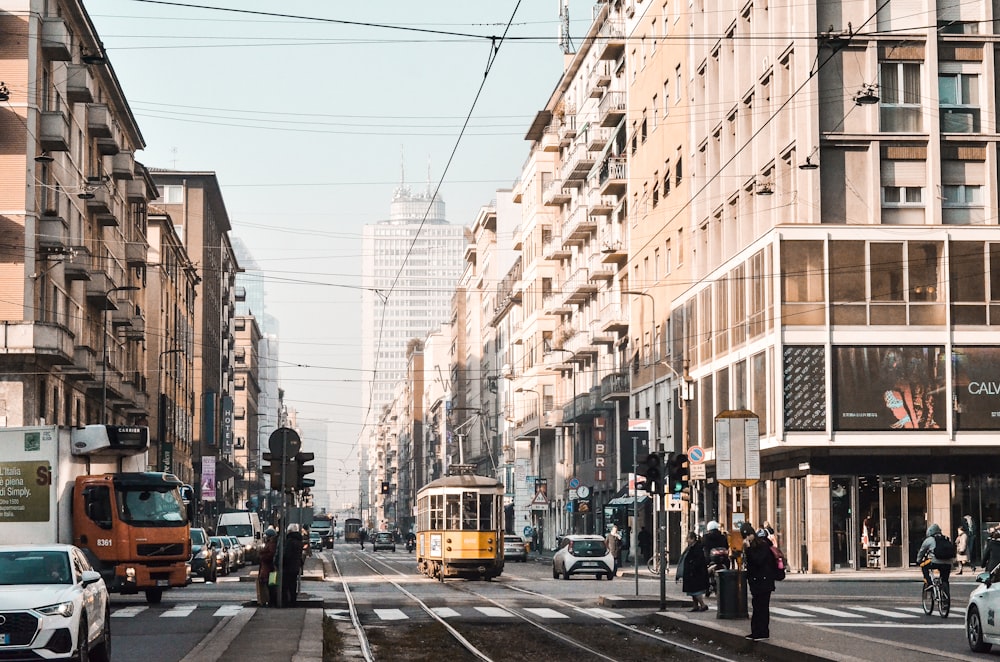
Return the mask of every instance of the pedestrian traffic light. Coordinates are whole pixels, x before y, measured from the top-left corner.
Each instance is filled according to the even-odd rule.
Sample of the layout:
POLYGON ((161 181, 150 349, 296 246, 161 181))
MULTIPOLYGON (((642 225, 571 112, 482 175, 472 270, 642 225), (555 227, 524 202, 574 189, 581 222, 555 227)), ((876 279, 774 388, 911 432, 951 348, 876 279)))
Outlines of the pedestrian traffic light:
POLYGON ((382 481, 381 484, 380 489, 380 493, 385 495, 390 493, 390 483, 386 481, 382 481))
POLYGON ((663 454, 658 452, 650 452, 647 456, 644 464, 641 470, 641 474, 646 478, 646 491, 652 494, 663 494, 663 454))
POLYGON ((295 481, 294 489, 300 491, 315 486, 316 480, 309 478, 305 478, 306 475, 315 472, 315 467, 306 463, 313 461, 315 456, 313 452, 299 452, 294 457, 293 465, 295 481))
POLYGON ((671 459, 668 470, 668 480, 669 492, 673 494, 682 493, 688 486, 689 476, 687 463, 688 459, 686 454, 678 454, 671 459))
POLYGON ((263 462, 270 462, 271 464, 266 464, 261 467, 262 472, 270 475, 271 490, 279 490, 283 489, 282 472, 282 457, 279 455, 277 456, 269 452, 263 452, 262 456, 263 462))

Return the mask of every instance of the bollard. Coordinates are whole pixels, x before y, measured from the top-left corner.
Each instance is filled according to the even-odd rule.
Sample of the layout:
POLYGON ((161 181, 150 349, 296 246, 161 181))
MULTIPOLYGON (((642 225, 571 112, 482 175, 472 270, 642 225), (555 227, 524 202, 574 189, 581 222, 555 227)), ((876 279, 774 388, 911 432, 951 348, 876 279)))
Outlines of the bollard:
POLYGON ((718 589, 717 618, 722 619, 739 619, 748 617, 747 588, 747 582, 745 574, 741 569, 735 570, 722 570, 717 572, 718 589))

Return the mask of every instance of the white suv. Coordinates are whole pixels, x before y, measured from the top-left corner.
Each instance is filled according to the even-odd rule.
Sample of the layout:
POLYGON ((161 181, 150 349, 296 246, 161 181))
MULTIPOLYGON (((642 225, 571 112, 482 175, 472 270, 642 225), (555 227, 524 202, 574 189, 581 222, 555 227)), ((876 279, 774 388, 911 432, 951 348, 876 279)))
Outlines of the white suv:
POLYGON ((569 579, 572 574, 592 574, 598 577, 605 576, 611 581, 615 575, 615 564, 614 559, 603 538, 596 535, 568 535, 561 538, 560 547, 555 553, 552 562, 552 570, 553 578, 569 579))
POLYGON ((110 604, 107 588, 100 574, 94 570, 80 549, 70 545, 55 544, 51 545, 0 545, 0 650, 5 659, 21 659, 20 654, 24 653, 24 659, 89 659, 96 662, 109 662, 111 657, 110 604), (81 655, 81 648, 88 653, 81 655))

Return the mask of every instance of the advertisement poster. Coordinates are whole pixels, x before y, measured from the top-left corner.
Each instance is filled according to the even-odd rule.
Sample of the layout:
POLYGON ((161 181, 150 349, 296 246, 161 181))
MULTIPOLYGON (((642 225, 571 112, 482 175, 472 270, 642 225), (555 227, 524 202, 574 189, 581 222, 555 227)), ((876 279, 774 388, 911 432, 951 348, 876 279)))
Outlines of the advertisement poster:
POLYGON ((826 427, 826 368, 824 347, 820 346, 785 346, 783 354, 783 378, 784 428, 789 431, 824 431, 826 427))
POLYGON ((215 484, 216 480, 216 458, 212 456, 205 456, 202 459, 201 495, 202 501, 216 501, 216 496, 215 484))
POLYGON ((886 346, 882 347, 836 347, 833 351, 833 365, 836 383, 834 420, 836 429, 841 431, 920 430, 937 430, 944 426, 948 401, 945 385, 945 356, 943 346, 886 346))
POLYGON ((955 347, 952 352, 953 374, 953 400, 955 411, 955 427, 959 430, 1000 430, 1000 347, 955 347))
POLYGON ((47 522, 50 518, 51 469, 47 461, 0 461, 0 522, 47 522))

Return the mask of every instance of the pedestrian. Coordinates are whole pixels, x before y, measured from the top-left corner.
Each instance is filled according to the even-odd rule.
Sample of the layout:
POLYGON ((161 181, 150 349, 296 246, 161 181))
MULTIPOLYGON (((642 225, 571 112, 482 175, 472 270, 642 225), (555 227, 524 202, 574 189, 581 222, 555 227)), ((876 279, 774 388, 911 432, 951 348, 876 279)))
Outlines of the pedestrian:
POLYGON ((956 549, 956 562, 958 566, 958 571, 956 574, 961 575, 964 571, 964 566, 969 563, 969 537, 965 528, 959 527, 956 533, 955 543, 956 549))
POLYGON ((716 569, 728 569, 730 562, 730 550, 728 538, 722 531, 718 522, 712 519, 707 525, 707 530, 701 541, 706 557, 708 564, 716 566, 716 569))
POLYGON ((365 544, 367 533, 365 529, 359 529, 359 536, 360 546, 363 551, 365 548, 365 544))
POLYGON ((745 638, 752 640, 764 640, 769 638, 769 607, 771 594, 775 589, 775 577, 777 573, 777 560, 771 550, 771 544, 766 530, 762 529, 755 532, 750 523, 744 522, 740 528, 743 541, 748 586, 752 596, 751 632, 745 638))
POLYGON ((258 604, 265 607, 277 605, 276 587, 269 583, 270 574, 275 571, 275 558, 277 550, 277 531, 270 527, 264 533, 265 542, 260 554, 260 559, 257 580, 257 588, 258 604))
POLYGON ((637 535, 637 542, 642 558, 640 562, 646 562, 651 558, 652 546, 652 539, 651 535, 644 525, 642 526, 640 531, 637 535))
POLYGON ((614 571, 616 576, 620 565, 620 560, 621 544, 622 538, 619 532, 617 525, 613 525, 610 532, 606 536, 605 541, 606 545, 614 560, 614 571))
POLYGON ((982 557, 982 565, 985 572, 992 572, 1000 563, 1000 525, 991 529, 986 544, 982 557))
POLYGON ((963 518, 962 524, 967 533, 968 539, 967 549, 969 550, 969 561, 971 565, 971 571, 974 572, 980 561, 978 552, 979 548, 977 543, 979 539, 979 532, 975 522, 971 515, 966 514, 963 518))
POLYGON ((290 524, 287 530, 285 544, 282 551, 282 599, 281 604, 285 607, 295 607, 298 589, 298 581, 303 565, 303 543, 301 533, 297 524, 290 524))
POLYGON ((631 545, 631 530, 626 525, 620 533, 620 538, 621 542, 619 555, 621 559, 620 564, 628 563, 630 559, 631 545))
POLYGON ((679 561, 677 569, 677 579, 682 579, 682 591, 691 597, 693 602, 692 612, 701 612, 709 610, 703 599, 708 589, 709 583, 708 566, 705 551, 701 541, 695 532, 691 531, 687 536, 687 546, 679 561))

